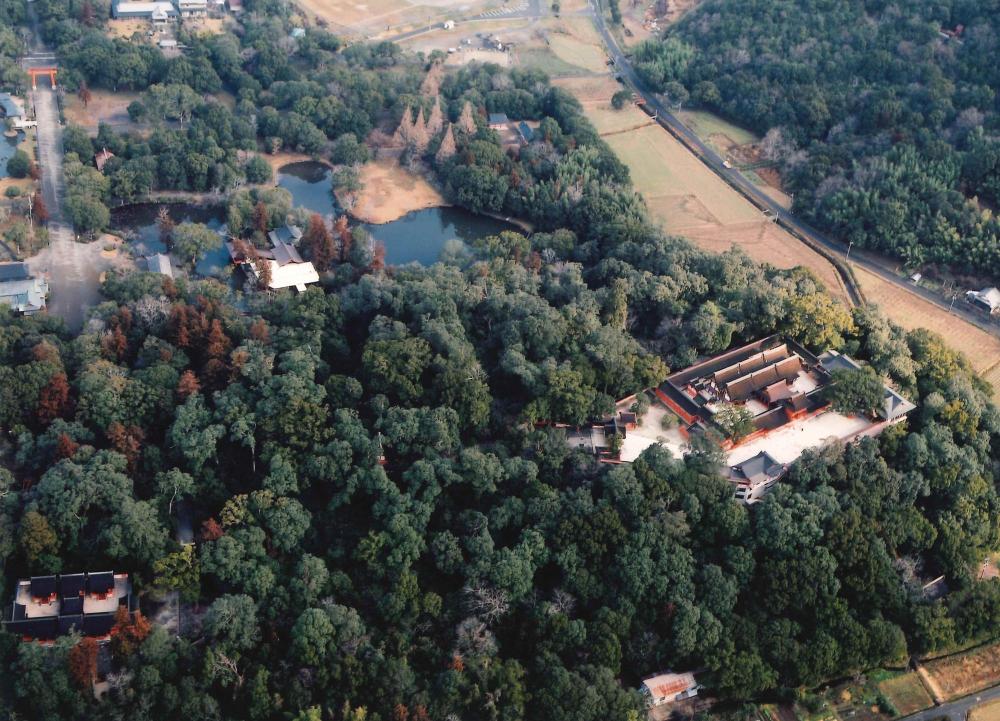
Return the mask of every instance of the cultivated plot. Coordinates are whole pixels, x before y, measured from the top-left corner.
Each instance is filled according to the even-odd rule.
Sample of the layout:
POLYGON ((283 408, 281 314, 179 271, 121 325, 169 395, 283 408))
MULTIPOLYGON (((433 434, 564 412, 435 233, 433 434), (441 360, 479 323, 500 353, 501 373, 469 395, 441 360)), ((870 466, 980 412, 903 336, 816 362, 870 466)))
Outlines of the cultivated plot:
MULTIPOLYGON (((904 716, 928 708, 933 705, 933 700, 917 674, 912 672, 883 681, 879 685, 880 690, 894 706, 899 715, 904 716)), ((999 719, 990 719, 990 721, 1000 721, 999 719)))
POLYGON ((970 651, 939 659, 924 664, 927 671, 941 691, 946 700, 960 697, 992 686, 1000 682, 1000 644, 993 644, 974 649, 970 651))

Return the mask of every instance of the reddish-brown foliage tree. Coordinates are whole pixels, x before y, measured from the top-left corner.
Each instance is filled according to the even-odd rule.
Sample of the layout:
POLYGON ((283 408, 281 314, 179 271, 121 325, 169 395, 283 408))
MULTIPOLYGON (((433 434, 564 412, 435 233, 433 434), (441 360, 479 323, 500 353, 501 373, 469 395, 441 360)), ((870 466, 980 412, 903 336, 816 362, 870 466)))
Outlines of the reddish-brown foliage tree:
POLYGON ((182 402, 192 395, 200 391, 200 384, 197 377, 191 369, 184 371, 179 380, 176 391, 178 397, 182 402))
POLYGON ((152 629, 150 622, 137 610, 132 616, 125 607, 120 605, 115 615, 115 623, 111 630, 113 649, 116 655, 120 657, 130 656, 150 633, 152 629))
POLYGON ((173 233, 176 225, 169 213, 167 206, 161 206, 158 210, 157 219, 157 223, 160 240, 168 250, 172 248, 173 238, 173 233))
MULTIPOLYGON (((77 94, 86 109, 92 98, 92 94, 85 81, 82 81, 77 94)), ((90 5, 88 3, 85 7, 90 5)))
POLYGON ((206 542, 214 541, 220 538, 224 535, 224 529, 212 516, 203 522, 200 534, 202 540, 206 542))
POLYGON ((45 386, 40 390, 36 410, 36 416, 40 423, 46 425, 55 419, 64 416, 69 408, 70 389, 67 376, 62 371, 53 375, 45 386))
POLYGON ((116 325, 113 329, 103 334, 101 338, 101 342, 102 354, 111 361, 120 361, 124 356, 128 346, 127 339, 120 326, 116 325))
POLYGON ((32 356, 35 361, 47 363, 60 363, 60 357, 58 349, 49 341, 43 340, 32 347, 32 356))
POLYGON ((269 330, 266 322, 262 319, 259 318, 251 324, 249 331, 250 338, 259 342, 265 345, 270 343, 269 330))
POLYGON ((116 421, 108 427, 106 434, 114 449, 123 455, 127 459, 129 471, 133 471, 138 461, 144 439, 144 432, 140 427, 132 425, 126 427, 116 421))
POLYGON ((32 211, 34 218, 38 223, 43 224, 47 223, 49 216, 48 210, 43 198, 42 194, 36 191, 33 196, 32 205, 32 211))
POLYGON ((78 642, 68 653, 68 667, 69 673, 74 682, 82 689, 89 689, 96 678, 97 664, 98 644, 93 638, 85 637, 78 642))
POLYGON ((381 272, 385 267, 385 255, 386 251, 385 246, 381 241, 375 243, 373 251, 373 258, 370 267, 370 271, 374 273, 381 272))
POLYGON ((57 441, 56 450, 56 458, 63 459, 73 458, 80 445, 74 441, 67 433, 61 433, 57 441))
POLYGON ((176 285, 172 278, 165 276, 162 281, 161 286, 163 292, 166 297, 171 300, 176 299, 178 293, 176 285))
POLYGON ((212 319, 207 341, 206 353, 208 357, 218 359, 223 359, 228 353, 231 347, 231 341, 223 330, 221 322, 217 319, 212 319))
POLYGON ((32 162, 30 167, 29 172, 30 177, 34 180, 40 180, 42 173, 40 166, 36 163, 32 162))
POLYGON ((398 703, 394 708, 392 714, 393 721, 409 721, 409 710, 404 704, 398 703))
POLYGON ((450 666, 451 669, 456 671, 460 673, 464 670, 464 660, 460 654, 455 654, 452 659, 450 666))
POLYGON ((268 210, 263 201, 258 201, 253 212, 253 222, 254 228, 262 234, 266 236, 270 225, 270 218, 268 210))
POLYGON ((335 220, 334 231, 338 237, 340 246, 340 258, 341 262, 347 262, 351 249, 353 241, 353 237, 348 226, 348 220, 346 215, 342 215, 335 220))
POLYGON ((92 3, 87 0, 81 6, 79 19, 82 24, 88 27, 93 26, 95 19, 95 13, 92 3))
POLYGON ((327 271, 335 258, 335 250, 333 238, 322 216, 315 212, 309 220, 304 240, 306 245, 310 250, 313 262, 319 272, 327 271))
POLYGON ((411 721, 430 721, 429 713, 426 706, 417 704, 411 714, 411 721))
POLYGON ((258 279, 259 287, 266 290, 270 285, 272 281, 271 263, 266 259, 259 257, 255 259, 254 264, 258 274, 258 279))

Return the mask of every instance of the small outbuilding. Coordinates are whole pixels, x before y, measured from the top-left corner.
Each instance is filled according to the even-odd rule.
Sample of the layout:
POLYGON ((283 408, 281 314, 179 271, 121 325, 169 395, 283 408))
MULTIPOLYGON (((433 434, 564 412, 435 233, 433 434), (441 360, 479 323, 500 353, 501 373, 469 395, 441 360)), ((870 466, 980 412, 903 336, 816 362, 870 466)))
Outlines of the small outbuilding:
POLYGON ((161 274, 168 277, 173 278, 172 267, 169 256, 161 253, 145 257, 145 263, 148 271, 161 274))
POLYGON ((490 113, 488 117, 488 123, 490 128, 495 130, 504 129, 509 124, 509 119, 505 113, 490 113))
POLYGON ((696 696, 701 687, 697 682, 693 673, 675 673, 667 671, 650 677, 644 680, 639 690, 645 699, 648 707, 662 706, 696 696))
POLYGON ((967 291, 966 296, 967 301, 974 306, 992 314, 1000 310, 1000 289, 993 287, 989 287, 976 291, 973 290, 967 291))

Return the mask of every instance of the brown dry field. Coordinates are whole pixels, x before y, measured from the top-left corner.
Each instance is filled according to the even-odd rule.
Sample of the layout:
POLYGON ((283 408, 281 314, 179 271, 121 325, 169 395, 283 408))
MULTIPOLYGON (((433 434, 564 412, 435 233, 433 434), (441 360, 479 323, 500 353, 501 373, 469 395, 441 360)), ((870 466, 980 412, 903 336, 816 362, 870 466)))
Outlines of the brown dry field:
POLYGON ((429 21, 439 22, 455 13, 467 14, 472 3, 465 4, 455 0, 425 0, 418 2, 395 0, 296 0, 297 5, 307 17, 320 19, 328 23, 333 30, 345 28, 360 33, 368 31, 375 33, 384 32, 388 25, 393 33, 408 29, 407 24, 426 25, 429 21))
POLYGON ((140 93, 123 91, 117 92, 96 89, 91 91, 92 97, 86 108, 75 94, 66 94, 64 102, 64 114, 67 122, 79 125, 90 131, 97 131, 100 122, 118 125, 131 123, 127 110, 128 105, 141 97, 140 93))
POLYGON ((350 214, 355 218, 364 222, 379 224, 393 221, 412 211, 447 205, 443 195, 424 178, 402 167, 394 160, 380 160, 362 165, 359 174, 363 189, 356 199, 350 214))
POLYGON ((1000 701, 993 701, 977 706, 971 710, 968 717, 969 721, 1000 721, 1000 701))
POLYGON ((137 32, 144 35, 151 29, 150 22, 146 20, 120 19, 122 20, 110 19, 107 24, 108 34, 112 37, 116 37, 125 39, 129 39, 137 32))
POLYGON ((928 662, 924 666, 937 684, 946 700, 963 696, 991 686, 1000 681, 1000 644, 994 644, 960 654, 928 662))
POLYGON ((855 265, 854 270, 868 301, 878 305, 887 316, 906 330, 924 327, 941 335, 950 346, 962 352, 968 359, 977 373, 985 374, 988 380, 997 374, 997 365, 1000 361, 1000 339, 964 321, 918 296, 855 265))

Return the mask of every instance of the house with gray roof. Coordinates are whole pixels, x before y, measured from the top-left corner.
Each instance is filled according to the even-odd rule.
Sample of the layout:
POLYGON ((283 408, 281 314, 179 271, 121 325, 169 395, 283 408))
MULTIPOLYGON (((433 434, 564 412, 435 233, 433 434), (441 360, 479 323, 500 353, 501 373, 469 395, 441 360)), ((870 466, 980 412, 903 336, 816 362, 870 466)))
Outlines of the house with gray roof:
POLYGON ((17 100, 10 93, 0 93, 0 107, 7 118, 15 119, 24 117, 25 113, 17 100))
POLYGON ((0 263, 0 303, 10 306, 18 313, 29 315, 45 310, 48 286, 45 280, 31 275, 27 264, 19 262, 0 263))

